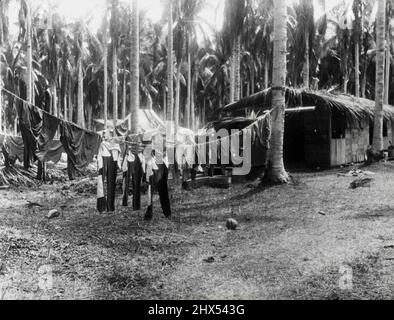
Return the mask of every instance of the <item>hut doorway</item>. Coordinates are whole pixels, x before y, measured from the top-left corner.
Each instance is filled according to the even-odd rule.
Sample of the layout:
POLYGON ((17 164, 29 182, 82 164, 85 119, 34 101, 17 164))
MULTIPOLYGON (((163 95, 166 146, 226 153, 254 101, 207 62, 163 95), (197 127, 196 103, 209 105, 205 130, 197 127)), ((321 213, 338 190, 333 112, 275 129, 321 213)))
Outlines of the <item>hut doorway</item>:
POLYGON ((286 114, 285 123, 284 146, 284 160, 287 167, 294 168, 305 167, 305 126, 304 121, 305 117, 303 112, 292 113, 286 114))

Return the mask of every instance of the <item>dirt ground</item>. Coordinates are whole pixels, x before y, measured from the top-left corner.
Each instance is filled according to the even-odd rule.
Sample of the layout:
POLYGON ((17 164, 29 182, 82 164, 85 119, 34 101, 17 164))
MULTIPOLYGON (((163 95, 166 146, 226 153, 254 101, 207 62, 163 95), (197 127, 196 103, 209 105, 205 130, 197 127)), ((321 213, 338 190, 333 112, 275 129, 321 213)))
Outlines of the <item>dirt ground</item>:
POLYGON ((367 169, 376 173, 371 186, 354 190, 348 187, 355 178, 338 176, 338 170, 315 173, 296 173, 292 185, 261 189, 257 183, 235 185, 228 190, 206 188, 190 191, 172 190, 173 218, 167 221, 161 213, 157 201, 154 220, 148 223, 143 221, 143 212, 133 212, 128 208, 122 208, 118 199, 118 212, 113 215, 97 214, 93 180, 82 188, 68 182, 42 186, 36 190, 30 189, 0 191, 0 299, 275 299, 394 299, 394 164, 387 162, 367 169), (234 217, 240 224, 236 231, 226 230, 226 219, 234 217), (50 209, 59 209, 61 217, 49 220, 45 217, 50 209))

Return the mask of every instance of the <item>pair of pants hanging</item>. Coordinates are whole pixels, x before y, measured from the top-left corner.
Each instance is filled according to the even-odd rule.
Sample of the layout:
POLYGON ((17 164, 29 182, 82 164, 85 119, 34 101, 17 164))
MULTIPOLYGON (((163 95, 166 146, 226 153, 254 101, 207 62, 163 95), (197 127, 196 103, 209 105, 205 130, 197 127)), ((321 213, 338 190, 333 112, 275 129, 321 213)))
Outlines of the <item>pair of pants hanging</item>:
POLYGON ((163 213, 167 218, 171 216, 171 208, 169 195, 168 184, 168 169, 166 165, 162 164, 158 166, 158 170, 154 170, 154 174, 149 177, 149 199, 148 208, 145 217, 146 221, 152 219, 153 215, 153 202, 154 191, 155 186, 159 194, 161 206, 163 213))
POLYGON ((124 171, 123 174, 123 200, 122 205, 125 207, 129 206, 128 205, 129 194, 131 177, 132 175, 133 166, 133 162, 127 162, 127 171, 124 171))
POLYGON ((117 167, 117 162, 111 157, 102 157, 103 163, 103 167, 99 169, 98 195, 97 208, 99 212, 115 212, 115 199, 116 189, 117 167))
POLYGON ((139 157, 140 156, 135 156, 135 160, 132 164, 132 175, 133 197, 133 211, 137 211, 141 210, 141 188, 143 173, 142 163, 139 157))

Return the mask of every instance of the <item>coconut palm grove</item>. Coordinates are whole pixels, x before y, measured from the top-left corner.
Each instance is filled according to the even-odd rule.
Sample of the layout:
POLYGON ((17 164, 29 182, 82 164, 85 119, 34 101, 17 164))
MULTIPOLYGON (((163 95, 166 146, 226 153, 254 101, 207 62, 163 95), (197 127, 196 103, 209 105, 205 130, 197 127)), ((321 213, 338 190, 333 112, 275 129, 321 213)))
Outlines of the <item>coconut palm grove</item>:
MULTIPOLYGON (((234 300, 390 300, 394 298, 394 89, 394 0, 68 0, 0 0, 0 300, 234 300)), ((145 315, 182 316, 182 310, 156 307, 147 309, 145 315)), ((245 309, 238 304, 219 311, 223 315, 245 315, 245 309)))

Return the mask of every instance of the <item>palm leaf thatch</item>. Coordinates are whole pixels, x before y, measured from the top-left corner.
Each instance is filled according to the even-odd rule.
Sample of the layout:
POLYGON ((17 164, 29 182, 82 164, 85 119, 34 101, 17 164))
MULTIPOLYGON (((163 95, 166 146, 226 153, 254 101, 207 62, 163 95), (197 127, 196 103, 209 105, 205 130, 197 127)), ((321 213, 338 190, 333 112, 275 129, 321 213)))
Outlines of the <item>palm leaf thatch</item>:
MULTIPOLYGON (((324 91, 314 91, 302 89, 286 88, 286 100, 287 108, 293 108, 315 106, 316 112, 323 111, 336 111, 340 113, 345 117, 348 124, 352 126, 360 123, 360 121, 367 118, 372 120, 374 116, 375 101, 365 99, 343 94, 331 93, 324 91)), ((267 89, 237 102, 226 106, 220 110, 221 114, 229 116, 237 116, 243 113, 247 109, 258 111, 269 110, 272 105, 272 93, 271 89, 267 89)), ((394 120, 394 107, 389 105, 384 105, 384 118, 387 120, 394 120)))

